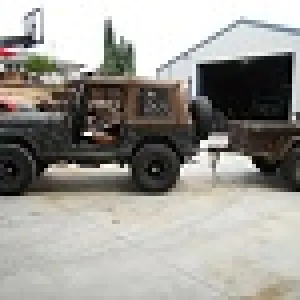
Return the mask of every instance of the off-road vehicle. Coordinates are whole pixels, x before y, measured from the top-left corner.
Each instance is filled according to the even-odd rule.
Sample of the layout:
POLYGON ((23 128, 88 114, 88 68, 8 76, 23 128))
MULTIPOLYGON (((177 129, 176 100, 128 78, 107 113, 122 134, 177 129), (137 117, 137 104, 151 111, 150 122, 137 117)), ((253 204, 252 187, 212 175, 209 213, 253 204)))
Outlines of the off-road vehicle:
POLYGON ((59 92, 53 95, 53 99, 58 105, 52 105, 52 109, 15 112, 0 115, 0 164, 1 168, 0 195, 7 195, 18 194, 25 192, 27 188, 49 165, 61 162, 73 163, 98 167, 104 164, 111 163, 128 164, 132 172, 132 178, 138 188, 142 191, 150 193, 157 193, 167 191, 173 187, 180 175, 181 166, 196 153, 200 138, 206 137, 211 125, 211 119, 201 118, 201 111, 207 115, 207 111, 199 109, 195 104, 190 106, 182 83, 177 81, 160 81, 138 78, 107 78, 85 75, 82 79, 70 81, 65 85, 59 96, 59 92), (200 121, 195 123, 195 118, 200 121))
MULTIPOLYGON (((21 194, 49 165, 64 162, 98 167, 105 163, 129 164, 136 187, 147 192, 163 192, 173 187, 180 174, 180 166, 195 154, 199 139, 207 136, 211 126, 211 118, 206 118, 207 114, 205 104, 199 107, 195 104, 189 105, 182 83, 174 81, 168 82, 137 78, 95 78, 89 74, 83 74, 82 79, 65 83, 60 92, 58 85, 51 101, 42 101, 39 108, 26 111, 0 112, 0 195, 21 194), (201 120, 201 124, 194 120, 201 120)), ((35 9, 24 16, 24 34, 20 36, 11 36, 0 39, 0 48, 30 48, 44 43, 44 34, 43 9, 35 9)))

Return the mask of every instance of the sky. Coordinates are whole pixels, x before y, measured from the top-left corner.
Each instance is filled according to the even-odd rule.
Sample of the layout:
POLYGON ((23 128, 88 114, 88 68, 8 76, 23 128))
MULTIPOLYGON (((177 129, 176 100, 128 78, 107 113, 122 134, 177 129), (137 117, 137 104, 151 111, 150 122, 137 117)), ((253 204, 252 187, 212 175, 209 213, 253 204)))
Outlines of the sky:
POLYGON ((299 0, 287 0, 281 1, 271 0, 253 0, 249 1, 243 0, 187 0, 183 1, 155 0, 148 1, 136 0, 49 0, 16 0, 12 1, 2 0, 0 27, 0 35, 14 35, 23 33, 22 18, 25 12, 35 7, 44 7, 45 17, 45 44, 33 50, 63 60, 69 60, 87 65, 87 69, 96 68, 103 60, 103 23, 106 18, 111 18, 118 37, 122 35, 136 46, 136 57, 137 75, 154 77, 156 68, 181 52, 211 35, 215 32, 243 16, 250 19, 266 21, 273 24, 283 24, 291 27, 300 28, 300 19, 298 15, 300 4, 299 0))

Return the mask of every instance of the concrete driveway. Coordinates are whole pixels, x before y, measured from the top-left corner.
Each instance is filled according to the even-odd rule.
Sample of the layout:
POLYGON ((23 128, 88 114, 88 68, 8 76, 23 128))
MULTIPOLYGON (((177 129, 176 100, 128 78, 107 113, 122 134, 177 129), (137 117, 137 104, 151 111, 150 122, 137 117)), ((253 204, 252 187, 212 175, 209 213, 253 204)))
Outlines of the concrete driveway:
POLYGON ((218 168, 219 179, 215 185, 212 180, 209 159, 205 153, 197 157, 197 163, 188 165, 182 171, 182 179, 174 191, 164 196, 154 197, 136 195, 131 190, 127 170, 106 166, 98 170, 54 168, 32 187, 29 195, 21 198, 1 198, 0 206, 0 299, 178 299, 300 299, 300 244, 298 240, 300 224, 300 205, 298 195, 287 191, 276 177, 262 177, 246 158, 224 155, 218 168))

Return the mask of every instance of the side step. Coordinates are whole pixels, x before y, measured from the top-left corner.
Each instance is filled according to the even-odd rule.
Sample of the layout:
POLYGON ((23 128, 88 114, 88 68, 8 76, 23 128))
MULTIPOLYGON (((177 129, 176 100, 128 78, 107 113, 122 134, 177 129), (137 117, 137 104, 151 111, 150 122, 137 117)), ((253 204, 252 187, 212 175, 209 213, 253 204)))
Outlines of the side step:
POLYGON ((102 145, 92 144, 88 143, 84 143, 73 145, 71 149, 62 154, 59 160, 66 161, 80 161, 84 163, 113 163, 118 161, 119 153, 119 147, 115 145, 102 145))

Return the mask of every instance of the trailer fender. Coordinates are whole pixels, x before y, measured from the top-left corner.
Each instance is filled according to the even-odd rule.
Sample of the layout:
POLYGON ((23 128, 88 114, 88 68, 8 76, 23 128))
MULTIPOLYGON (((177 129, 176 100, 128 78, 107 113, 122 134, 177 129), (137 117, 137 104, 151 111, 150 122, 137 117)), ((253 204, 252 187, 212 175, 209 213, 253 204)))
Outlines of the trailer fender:
POLYGON ((300 145, 300 136, 295 136, 290 139, 289 139, 283 148, 280 154, 280 160, 283 160, 291 150, 292 149, 295 147, 300 145))

